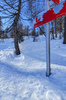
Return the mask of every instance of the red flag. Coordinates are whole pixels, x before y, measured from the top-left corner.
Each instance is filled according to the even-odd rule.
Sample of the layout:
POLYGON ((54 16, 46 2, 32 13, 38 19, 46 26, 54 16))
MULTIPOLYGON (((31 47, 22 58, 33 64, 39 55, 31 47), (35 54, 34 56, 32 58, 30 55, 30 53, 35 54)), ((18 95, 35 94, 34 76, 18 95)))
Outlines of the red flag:
POLYGON ((58 5, 60 2, 60 0, 51 0, 58 5))
POLYGON ((34 28, 38 27, 44 24, 53 20, 62 16, 66 14, 66 1, 63 1, 63 2, 59 4, 53 8, 52 8, 45 13, 44 14, 43 13, 42 20, 39 18, 40 19, 36 18, 36 23, 34 24, 34 28))

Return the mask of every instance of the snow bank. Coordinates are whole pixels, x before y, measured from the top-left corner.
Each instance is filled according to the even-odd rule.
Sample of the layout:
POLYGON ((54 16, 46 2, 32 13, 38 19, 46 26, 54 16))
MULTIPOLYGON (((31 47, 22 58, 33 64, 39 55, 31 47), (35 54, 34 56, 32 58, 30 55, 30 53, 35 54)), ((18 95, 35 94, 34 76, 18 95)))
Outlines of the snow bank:
POLYGON ((62 44, 62 40, 52 40, 51 43, 51 71, 52 73, 50 77, 49 78, 45 76, 46 68, 46 44, 45 39, 42 35, 42 37, 38 37, 38 42, 32 42, 32 38, 26 39, 25 40, 23 43, 19 44, 21 52, 22 53, 18 56, 17 57, 14 53, 14 47, 13 40, 11 39, 6 40, 2 43, 0 42, 0 76, 0 100, 66 100, 66 45, 64 45, 62 44))

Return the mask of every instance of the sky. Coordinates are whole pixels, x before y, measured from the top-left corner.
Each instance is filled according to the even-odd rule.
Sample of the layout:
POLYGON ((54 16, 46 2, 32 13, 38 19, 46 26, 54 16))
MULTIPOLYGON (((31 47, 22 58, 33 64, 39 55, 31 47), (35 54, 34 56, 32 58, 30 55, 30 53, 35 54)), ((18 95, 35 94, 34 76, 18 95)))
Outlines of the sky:
MULTIPOLYGON (((34 26, 34 23, 35 23, 35 17, 34 19, 33 22, 30 23, 29 21, 22 20, 23 25, 25 26, 25 25, 28 25, 32 27, 34 26)), ((10 23, 6 23, 8 19, 2 19, 2 22, 3 22, 3 29, 7 28, 7 27, 9 27, 10 24, 11 24, 11 22, 10 23)), ((24 12, 23 11, 21 11, 21 14, 24 19, 28 18, 26 17, 27 15, 26 14, 27 14, 27 12, 25 12, 25 9, 24 12)), ((37 15, 42 18, 42 16, 45 11, 45 8, 44 11, 42 11, 40 14, 37 15)), ((53 1, 52 0, 50 1, 50 5, 52 5, 53 4, 53 1)), ((25 3, 25 7, 24 7, 26 10, 27 4, 25 3)), ((5 15, 0 12, 0 15, 5 15)), ((61 0, 61 1, 64 1, 64 0, 61 0)), ((41 6, 40 6, 40 9, 41 9, 41 6)), ((53 5, 52 7, 54 7, 53 5)), ((30 15, 30 13, 28 15, 30 15)), ((42 4, 42 3, 39 3, 42 4)), ((44 5, 44 4, 43 4, 44 5)), ((44 7, 43 7, 44 8, 44 7)), ((11 20, 10 21, 11 21, 11 20)))

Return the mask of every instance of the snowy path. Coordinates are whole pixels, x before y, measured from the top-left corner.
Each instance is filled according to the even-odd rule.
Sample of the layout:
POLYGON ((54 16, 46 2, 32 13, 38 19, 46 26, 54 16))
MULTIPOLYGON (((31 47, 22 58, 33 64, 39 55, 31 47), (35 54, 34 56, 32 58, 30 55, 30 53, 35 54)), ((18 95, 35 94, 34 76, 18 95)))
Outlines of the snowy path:
POLYGON ((2 46, 2 48, 0 48, 0 96, 0 100, 66 100, 66 66, 66 50, 66 46, 62 45, 61 41, 57 40, 53 41, 51 41, 51 59, 52 65, 51 63, 52 72, 51 76, 49 78, 45 76, 46 66, 46 54, 45 45, 45 41, 41 42, 38 42, 34 43, 29 40, 21 44, 20 43, 20 48, 22 52, 21 55, 18 56, 14 55, 14 50, 12 41, 14 40, 9 40, 9 45, 6 40, 3 44, 0 43, 0 47, 2 46), (28 42, 29 41, 31 42, 28 42), (57 52, 58 51, 60 52, 57 52))

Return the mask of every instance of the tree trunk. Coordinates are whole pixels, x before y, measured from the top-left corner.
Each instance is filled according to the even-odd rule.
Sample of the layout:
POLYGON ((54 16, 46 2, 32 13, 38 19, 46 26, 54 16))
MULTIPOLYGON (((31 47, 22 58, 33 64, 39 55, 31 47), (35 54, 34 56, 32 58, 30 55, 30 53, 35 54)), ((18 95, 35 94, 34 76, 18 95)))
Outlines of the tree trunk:
POLYGON ((64 23, 64 37, 63 44, 66 44, 66 16, 65 14, 64 23))
POLYGON ((15 51, 16 55, 19 55, 20 53, 20 51, 18 43, 18 38, 17 27, 15 25, 14 32, 14 39, 15 51))
POLYGON ((57 38, 57 34, 56 27, 56 18, 55 20, 55 38, 57 38))
POLYGON ((62 36, 62 16, 60 19, 60 30, 59 39, 61 39, 62 38, 61 34, 62 36))
POLYGON ((14 39, 15 51, 16 55, 19 55, 20 53, 20 51, 18 43, 18 38, 17 25, 20 14, 21 6, 21 0, 17 0, 19 1, 18 8, 18 10, 16 14, 16 16, 14 20, 14 39))
POLYGON ((51 39, 55 39, 54 36, 53 24, 53 22, 51 22, 52 24, 52 35, 51 39))

